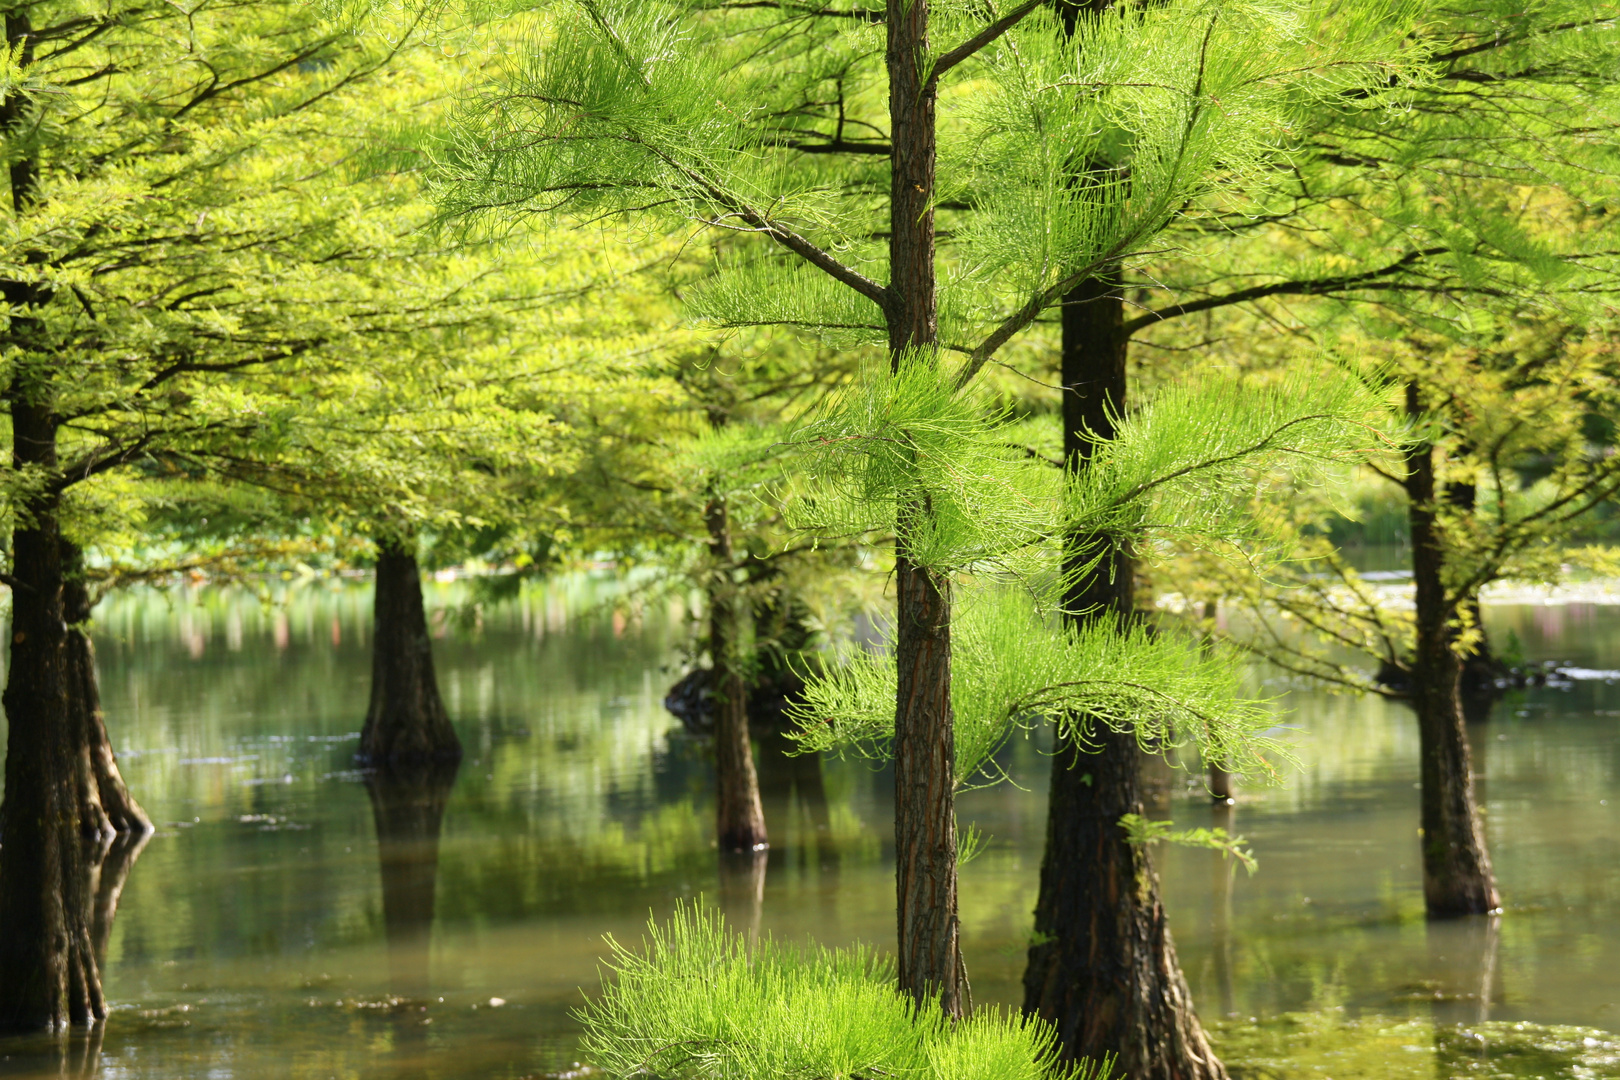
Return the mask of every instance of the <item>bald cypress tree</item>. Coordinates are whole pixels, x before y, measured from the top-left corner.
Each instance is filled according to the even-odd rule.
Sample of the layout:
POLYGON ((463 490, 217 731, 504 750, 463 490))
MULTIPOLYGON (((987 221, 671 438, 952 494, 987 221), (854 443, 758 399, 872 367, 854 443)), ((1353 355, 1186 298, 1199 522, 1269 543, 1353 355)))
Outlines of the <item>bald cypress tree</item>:
POLYGON ((4 702, 9 722, 0 875, 0 1031, 34 1031, 95 1022, 105 1015, 92 930, 83 838, 107 827, 142 830, 145 820, 118 777, 95 700, 93 659, 82 627, 94 597, 81 554, 141 519, 133 473, 149 477, 196 453, 239 459, 275 440, 285 418, 252 399, 256 379, 342 366, 362 352, 355 344, 420 326, 456 292, 422 265, 442 263, 409 221, 395 216, 410 191, 346 173, 357 144, 341 142, 410 100, 421 82, 392 79, 414 29, 362 39, 307 7, 271 2, 190 10, 136 0, 107 6, 52 0, 7 6, 4 26, 11 67, 0 100, 9 192, 0 291, 9 305, 0 336, 11 461, 0 479, 0 512, 12 538, 3 580, 11 589, 13 626, 4 702))
MULTIPOLYGON (((586 2, 549 7, 500 79, 468 104, 460 137, 443 161, 444 207, 451 216, 506 222, 557 207, 752 234, 760 243, 690 299, 717 325, 793 325, 886 353, 892 385, 944 412, 1001 349, 1084 280, 1148 247, 1184 208, 1278 162, 1290 117, 1317 96, 1401 79, 1397 27, 1383 7, 1337 4, 1329 21, 1302 4, 1181 3, 1096 15, 1074 39, 1063 35, 1049 6, 1031 1, 996 13, 975 4, 893 0, 881 8, 780 4, 586 2), (1074 161, 1104 156, 1100 139, 1128 141, 1130 166, 1075 184, 1074 161)), ((956 912, 952 597, 962 552, 938 543, 945 504, 917 438, 934 420, 926 411, 901 430, 888 528, 895 539, 895 681, 891 700, 896 781, 898 976, 903 990, 958 1015, 968 1007, 956 912)))
MULTIPOLYGON (((1412 84, 1320 99, 1304 116, 1295 170, 1276 173, 1233 210, 1179 223, 1177 237, 1204 256, 1193 262, 1167 257, 1122 283, 1142 305, 1120 325, 1125 339, 1174 348, 1230 336, 1247 346, 1220 350, 1250 367, 1265 367, 1282 337, 1355 347, 1393 361, 1387 371, 1407 386, 1412 435, 1399 460, 1382 469, 1407 507, 1416 617, 1373 615, 1358 584, 1348 608, 1306 584, 1293 598, 1226 577, 1233 598, 1261 593, 1321 625, 1330 638, 1364 642, 1416 713, 1422 743, 1424 905, 1433 918, 1480 914, 1501 905, 1473 789, 1462 702, 1461 676, 1483 649, 1476 593, 1483 583, 1514 572, 1543 577, 1551 538, 1575 536, 1580 519, 1610 488, 1602 467, 1571 466, 1568 413, 1605 413, 1609 379, 1580 343, 1607 322, 1619 264, 1613 237, 1620 159, 1606 133, 1620 124, 1620 12, 1612 5, 1545 0, 1534 4, 1471 0, 1461 5, 1424 4, 1414 32, 1426 75, 1412 84), (1556 460, 1557 510, 1508 509, 1521 495, 1496 475, 1513 452, 1556 460), (1366 94, 1395 94, 1410 104, 1400 124, 1368 123, 1366 94), (1545 442, 1535 453, 1491 428, 1501 415, 1521 415, 1545 442), (1569 336, 1573 351, 1554 358, 1524 342, 1554 324, 1569 336), (1565 381, 1566 415, 1552 416, 1536 387, 1565 381), (1576 389, 1576 369, 1597 381, 1576 389)), ((1287 662, 1340 682, 1347 672, 1314 654, 1287 662)))

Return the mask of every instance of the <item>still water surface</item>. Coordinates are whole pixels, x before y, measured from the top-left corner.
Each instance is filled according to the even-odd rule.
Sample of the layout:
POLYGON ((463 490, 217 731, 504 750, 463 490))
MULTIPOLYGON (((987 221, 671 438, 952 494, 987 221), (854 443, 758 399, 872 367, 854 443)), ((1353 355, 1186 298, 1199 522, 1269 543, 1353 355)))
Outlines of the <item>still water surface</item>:
MULTIPOLYGON (((760 758, 773 846, 762 868, 721 862, 711 846, 711 780, 705 753, 660 706, 688 631, 678 604, 615 615, 601 606, 613 583, 580 577, 544 584, 486 611, 476 633, 443 618, 437 656, 443 692, 468 754, 445 797, 392 803, 351 765, 369 689, 369 588, 313 582, 276 607, 233 590, 119 596, 102 607, 96 634, 107 714, 127 781, 161 828, 133 861, 110 934, 105 979, 113 1012, 96 1046, 75 1039, 67 1054, 27 1040, 0 1044, 0 1075, 159 1078, 519 1078, 569 1069, 578 1056, 570 1010, 597 981, 606 933, 634 943, 647 919, 702 893, 744 927, 780 936, 888 944, 893 932, 891 777, 866 763, 791 759, 767 741, 760 758), (443 806, 436 868, 429 824, 443 806)), ((1159 811, 1185 825, 1223 823, 1247 836, 1261 864, 1252 878, 1200 850, 1158 851, 1167 907, 1194 996, 1234 1072, 1249 1077, 1619 1076, 1620 962, 1620 685, 1601 674, 1620 665, 1620 605, 1496 605, 1487 618, 1500 640, 1512 629, 1529 655, 1592 669, 1572 686, 1515 692, 1473 733, 1492 848, 1508 911, 1499 919, 1425 925, 1417 860, 1417 735, 1401 706, 1266 684, 1298 734, 1302 766, 1284 789, 1242 792, 1230 819, 1217 818, 1191 777, 1165 770, 1159 811)), ((1015 786, 965 795, 959 811, 991 836, 990 847, 962 872, 964 943, 977 1002, 1016 1004, 1044 829, 1045 756, 1024 741, 1007 752, 1015 786)), ((429 608, 453 608, 461 594, 455 585, 429 587, 429 608)))

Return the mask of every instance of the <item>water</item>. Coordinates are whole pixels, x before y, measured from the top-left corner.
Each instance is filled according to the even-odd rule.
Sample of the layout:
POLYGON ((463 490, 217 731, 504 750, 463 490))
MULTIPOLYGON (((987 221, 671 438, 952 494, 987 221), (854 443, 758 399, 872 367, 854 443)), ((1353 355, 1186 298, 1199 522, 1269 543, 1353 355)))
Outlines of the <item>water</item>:
MULTIPOLYGON (((573 577, 484 610, 478 630, 441 615, 436 653, 445 696, 468 753, 445 803, 429 921, 416 856, 432 852, 420 824, 432 805, 393 809, 408 835, 391 834, 388 916, 371 792, 351 763, 369 684, 369 590, 317 582, 288 587, 290 602, 267 608, 245 591, 123 595, 104 605, 96 632, 109 724, 130 786, 160 826, 131 867, 109 938, 105 980, 113 1012, 96 1046, 76 1038, 67 1054, 35 1039, 0 1043, 0 1076, 88 1075, 172 1080, 233 1077, 518 1078, 569 1069, 578 1056, 569 1012, 597 982, 606 933, 634 943, 647 917, 703 893, 741 925, 779 936, 888 943, 894 930, 889 774, 862 761, 812 763, 761 747, 772 847, 763 872, 716 859, 706 748, 684 736, 659 704, 688 634, 680 604, 661 601, 625 615, 600 608, 611 582, 573 577)), ((1167 909, 1196 1002, 1234 1071, 1254 1077, 1620 1076, 1620 951, 1620 687, 1599 674, 1620 665, 1620 607, 1496 606, 1487 616, 1500 641, 1511 628, 1530 657, 1566 660, 1601 677, 1515 693, 1475 733, 1490 840, 1508 910, 1500 919, 1426 925, 1417 864, 1416 730, 1401 706, 1272 686, 1301 732, 1302 767, 1286 789, 1243 792, 1226 825, 1247 836, 1262 866, 1252 878, 1200 850, 1159 850, 1167 909)), ((977 1001, 1016 1004, 1043 837, 1045 761, 1039 745, 1021 741, 1008 752, 1007 768, 1021 785, 966 795, 960 813, 990 834, 989 848, 962 872, 964 943, 977 1001)), ((1164 773, 1162 811, 1186 825, 1211 823, 1212 812, 1187 773, 1164 773)), ((447 612, 465 592, 431 585, 428 606, 447 612)))

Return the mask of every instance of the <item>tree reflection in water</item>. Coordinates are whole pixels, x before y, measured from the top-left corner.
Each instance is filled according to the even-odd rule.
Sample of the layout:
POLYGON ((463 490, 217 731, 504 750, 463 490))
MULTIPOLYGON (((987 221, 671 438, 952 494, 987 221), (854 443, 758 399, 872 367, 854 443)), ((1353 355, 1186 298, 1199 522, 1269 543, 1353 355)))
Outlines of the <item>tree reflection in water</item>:
POLYGON ((1492 1051, 1490 1036, 1473 1029, 1490 1021, 1491 1005, 1497 997, 1500 916, 1494 914, 1457 920, 1431 921, 1426 930, 1432 965, 1442 974, 1433 991, 1433 1014, 1436 1076, 1446 1078, 1483 1071, 1492 1051))
POLYGON ((391 990, 394 1056, 384 1070, 388 1077, 426 1076, 431 996, 430 943, 435 910, 437 876, 442 820, 459 768, 459 761, 380 765, 365 778, 376 829, 391 990))
POLYGON ((838 856, 833 837, 820 755, 816 753, 797 753, 797 746, 782 730, 774 728, 756 732, 755 745, 758 750, 758 775, 768 829, 781 838, 774 848, 773 862, 785 857, 789 835, 797 838, 799 847, 807 852, 813 844, 819 869, 824 872, 837 869, 838 856), (793 797, 797 794, 798 808, 807 821, 797 822, 793 810, 793 797), (805 825, 814 840, 807 843, 805 825))
MULTIPOLYGON (((1229 1018, 1237 1015, 1236 997, 1232 967, 1232 895, 1234 878, 1238 869, 1236 861, 1227 857, 1224 852, 1210 852, 1213 867, 1212 886, 1212 915, 1211 942, 1214 973, 1219 999, 1220 1017, 1229 1018)), ((1226 831, 1228 835, 1235 835, 1235 806, 1230 798, 1214 802, 1212 809, 1212 827, 1226 831)))
MULTIPOLYGON (((132 830, 85 839, 86 882, 82 894, 91 908, 89 915, 92 955, 102 978, 106 982, 109 945, 119 901, 135 862, 153 835, 150 830, 132 830)), ((62 1035, 49 1035, 16 1043, 7 1050, 6 1057, 23 1065, 23 1073, 33 1075, 26 1066, 36 1063, 38 1076, 52 1075, 69 1080, 90 1080, 99 1075, 105 1023, 100 1021, 83 1028, 75 1028, 62 1035)))
POLYGON ((378 840, 385 934, 388 945, 391 986, 394 996, 424 1005, 430 994, 429 943, 435 908, 436 883, 442 819, 459 767, 456 762, 433 762, 416 765, 393 765, 374 769, 366 779, 378 840))

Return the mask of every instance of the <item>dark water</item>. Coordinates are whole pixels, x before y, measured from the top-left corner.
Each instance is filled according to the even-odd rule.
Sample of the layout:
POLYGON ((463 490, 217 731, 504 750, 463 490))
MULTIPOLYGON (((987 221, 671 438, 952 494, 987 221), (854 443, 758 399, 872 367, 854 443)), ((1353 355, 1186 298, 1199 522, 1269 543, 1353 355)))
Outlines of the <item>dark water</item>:
MULTIPOLYGON (((424 880, 433 799, 384 807, 390 848, 381 860, 372 793, 351 763, 369 684, 369 589, 307 583, 274 608, 241 591, 126 595, 103 606, 97 633, 108 719, 129 784, 161 827, 132 865, 110 938, 105 985, 114 1010, 97 1045, 0 1042, 0 1074, 219 1079, 235 1077, 518 1078, 569 1068, 576 1057, 569 1011, 597 981, 604 933, 635 941, 647 917, 699 893, 716 899, 739 924, 781 936, 889 943, 893 905, 889 775, 862 762, 813 763, 761 747, 772 847, 763 868, 720 863, 710 841, 711 787, 704 746, 685 737, 659 704, 688 631, 678 604, 613 616, 597 606, 612 584, 575 577, 486 610, 476 632, 443 619, 438 670, 468 755, 444 804, 436 867, 424 880)), ((1200 850, 1158 852, 1173 929, 1199 1007, 1234 1070, 1251 1077, 1619 1076, 1620 964, 1620 686, 1600 677, 1515 694, 1475 733, 1490 839, 1508 909, 1501 917, 1430 926, 1423 919, 1417 858, 1416 728, 1400 706, 1269 686, 1299 734, 1302 767, 1286 789, 1242 792, 1229 821, 1217 819, 1186 773, 1164 773, 1164 811, 1184 825, 1222 823, 1248 836, 1262 866, 1252 878, 1200 850)), ((1045 757, 1024 742, 1009 752, 1008 769, 1022 785, 966 795, 960 813, 990 834, 990 847, 962 872, 964 938, 977 1001, 1016 1004, 1044 827, 1045 757)), ((1488 617, 1499 639, 1513 630, 1528 656, 1620 669, 1620 606, 1495 606, 1488 617)), ((456 603, 452 585, 431 587, 429 607, 456 603)))

